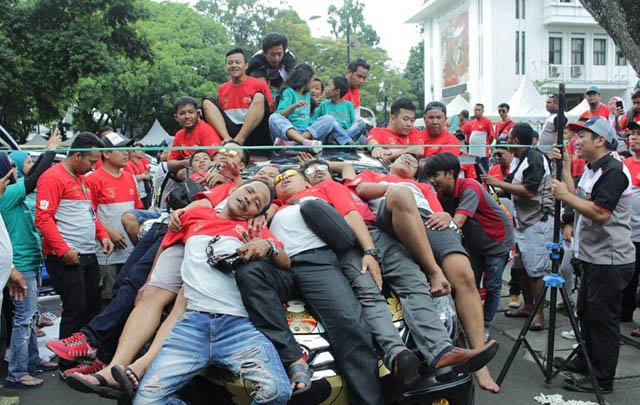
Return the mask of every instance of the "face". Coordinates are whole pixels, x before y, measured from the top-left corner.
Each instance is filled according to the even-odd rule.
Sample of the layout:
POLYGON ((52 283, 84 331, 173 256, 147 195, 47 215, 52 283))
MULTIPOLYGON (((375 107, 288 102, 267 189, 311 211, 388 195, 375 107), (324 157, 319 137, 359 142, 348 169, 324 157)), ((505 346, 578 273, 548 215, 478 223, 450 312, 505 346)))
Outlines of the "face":
POLYGON ((483 106, 477 105, 474 107, 474 116, 477 118, 481 118, 483 114, 484 110, 483 106))
POLYGON ((346 75, 349 82, 350 88, 358 89, 362 87, 365 83, 369 74, 369 70, 361 66, 357 66, 355 73, 348 70, 346 75))
POLYGON ((88 152, 85 152, 84 155, 78 152, 74 154, 71 158, 72 163, 74 172, 77 174, 83 175, 91 170, 99 159, 101 155, 100 151, 92 151, 88 152))
POLYGON ((401 108, 397 114, 391 114, 391 118, 390 125, 393 132, 402 136, 406 136, 410 133, 413 128, 415 119, 415 111, 413 111, 401 108))
POLYGON ((446 116, 444 112, 440 110, 432 109, 425 113, 424 120, 427 132, 430 136, 434 137, 440 135, 445 127, 446 121, 446 116))
POLYGON ((313 100, 317 101, 322 100, 322 86, 320 82, 316 80, 312 80, 310 84, 310 93, 313 100))
POLYGON ((403 178, 414 178, 418 170, 419 163, 415 156, 408 154, 402 154, 389 166, 390 172, 393 174, 403 178))
POLYGON ((238 220, 246 220, 254 217, 261 213, 270 200, 270 193, 268 187, 264 184, 260 182, 251 182, 236 189, 229 197, 227 207, 231 217, 238 220))
POLYGON ((632 99, 632 106, 636 113, 640 112, 640 97, 635 97, 637 98, 632 99))
POLYGON ((318 164, 313 164, 307 167, 304 172, 305 176, 311 185, 317 184, 327 179, 331 178, 328 166, 322 163, 316 163, 318 164))
POLYGON ((205 152, 201 153, 198 153, 193 156, 192 164, 191 165, 194 170, 204 172, 209 170, 213 164, 213 162, 209 154, 205 152))
POLYGON ((295 194, 307 188, 308 184, 304 178, 294 169, 290 169, 278 175, 274 180, 275 189, 278 199, 285 202, 295 194))
POLYGON ((200 111, 197 107, 192 104, 186 104, 179 107, 174 115, 174 119, 185 129, 192 129, 198 122, 200 111))
POLYGON ((334 97, 336 94, 337 92, 339 96, 339 90, 337 90, 333 81, 334 80, 329 80, 329 81, 325 89, 325 96, 330 99, 334 97))
POLYGON ((569 128, 565 128, 563 131, 563 139, 566 140, 570 140, 573 138, 574 134, 569 128))
POLYGON ((437 171, 434 176, 429 176, 429 181, 431 182, 438 193, 443 193, 447 195, 452 194, 454 190, 455 186, 455 179, 453 175, 452 171, 437 171))
POLYGON ((270 66, 274 68, 279 66, 284 56, 285 49, 282 45, 278 45, 268 49, 265 55, 267 61, 270 66))
POLYGON ((253 178, 257 180, 261 180, 273 185, 275 177, 280 173, 277 167, 272 165, 267 165, 258 170, 253 177, 253 178))
POLYGON ((499 116, 502 118, 500 119, 506 120, 508 113, 507 109, 504 107, 500 107, 498 110, 499 116))
POLYGON ((235 163, 240 169, 244 169, 244 164, 242 160, 243 156, 243 152, 241 149, 225 148, 221 148, 216 155, 218 157, 216 165, 219 166, 223 164, 231 164, 235 163))
POLYGON ((578 156, 588 161, 597 154, 597 150, 604 145, 604 137, 598 137, 594 139, 591 132, 587 130, 580 130, 578 133, 578 140, 576 143, 576 151, 578 156))
POLYGON ((635 129, 637 130, 630 130, 629 139, 628 137, 629 143, 629 148, 634 152, 640 152, 640 130, 635 129))
POLYGON ((33 166, 33 161, 30 155, 27 155, 27 156, 24 161, 24 164, 22 170, 23 174, 25 175, 29 174, 30 171, 33 166))
POLYGON ((467 122, 467 118, 461 114, 459 114, 458 117, 460 124, 463 124, 467 122))
POLYGON ((546 101, 546 108, 547 112, 552 113, 558 110, 558 100, 555 98, 548 98, 546 101))
POLYGON ((586 98, 590 106, 593 107, 597 106, 600 102, 601 99, 600 94, 599 94, 595 92, 590 92, 586 94, 586 98))
POLYGON ((109 164, 117 168, 122 168, 126 166, 128 162, 129 158, 129 154, 126 150, 118 149, 114 149, 114 150, 102 152, 105 158, 105 162, 109 162, 109 164))
POLYGON ((509 151, 508 150, 499 148, 494 152, 494 156, 496 160, 497 164, 498 164, 503 167, 509 167, 510 164, 513 158, 513 154, 509 151))
POLYGON ((226 57, 226 69, 232 79, 237 79, 242 78, 245 74, 248 64, 245 59, 243 54, 239 53, 235 53, 237 54, 232 54, 226 57))
POLYGON ((616 104, 617 100, 616 97, 611 97, 608 103, 608 107, 612 112, 616 110, 617 109, 616 104))

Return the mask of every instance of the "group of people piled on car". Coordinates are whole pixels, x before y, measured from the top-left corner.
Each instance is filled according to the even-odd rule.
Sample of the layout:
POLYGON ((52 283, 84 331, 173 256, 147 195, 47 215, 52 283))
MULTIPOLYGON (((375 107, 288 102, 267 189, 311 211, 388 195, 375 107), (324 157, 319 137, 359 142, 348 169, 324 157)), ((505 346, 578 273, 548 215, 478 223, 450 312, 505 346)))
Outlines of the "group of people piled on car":
MULTIPOLYGON (((564 153, 563 182, 554 180, 552 158, 561 159, 556 143, 558 98, 550 94, 546 107, 551 114, 539 135, 529 124, 512 122, 506 103, 498 106, 502 121, 495 126, 483 115, 483 105, 476 105, 472 121, 465 110, 458 115, 460 132, 450 133, 445 104, 431 101, 424 110, 425 131, 415 129, 416 107, 405 97, 393 102, 389 126, 368 130, 359 118, 360 92, 371 67, 361 58, 350 63, 345 77, 333 77, 325 87, 308 64, 297 64, 282 34, 269 34, 261 50, 249 60, 241 48, 231 49, 225 56, 230 80, 219 87, 217 99, 182 97, 175 101, 175 118, 180 125, 171 149, 161 152, 153 180, 141 151, 129 151, 133 141, 109 129, 100 134, 78 133, 65 160, 51 167, 56 153, 44 152, 33 165, 27 153, 0 154, 3 194, 0 198, 2 260, 15 308, 7 384, 17 388, 37 387, 44 383, 34 373, 59 368, 71 388, 111 398, 131 397, 134 403, 180 403, 173 395, 209 364, 221 366, 253 383, 254 403, 284 403, 312 388, 312 371, 289 328, 282 302, 300 296, 323 326, 353 403, 383 404, 376 346, 386 367, 405 387, 416 385, 427 370, 443 382, 461 373, 473 373, 480 388, 499 392, 486 366, 499 347, 489 336, 500 302, 502 275, 514 249, 512 304, 506 315, 527 318, 551 264, 545 244, 552 239, 555 198, 565 203, 565 233, 583 273, 577 305, 582 332, 602 390, 611 390, 617 362, 620 320, 629 320, 634 310, 638 274, 634 254, 640 228, 630 213, 638 213, 640 130, 640 92, 634 94, 628 116, 619 108, 605 118, 597 87, 586 92, 591 108, 581 122, 567 126, 568 153, 564 153), (39 320, 37 301, 42 256, 51 281, 63 304, 59 337, 46 344, 59 358, 58 364, 40 359, 35 328, 39 320), (363 140, 370 156, 385 163, 386 171, 358 170, 346 161, 325 161, 318 154, 323 144, 356 145, 363 140), (297 168, 258 163, 247 180, 253 151, 242 146, 308 146, 297 155, 297 168), (436 310, 436 297, 452 293, 470 348, 455 347, 436 310), (417 350, 410 350, 397 332, 381 289, 386 284, 397 296, 417 350), (627 144, 631 157, 621 163, 615 151, 618 144, 627 144), (517 287, 523 292, 524 304, 520 308, 517 287), (486 292, 483 305, 479 291, 481 285, 486 292), (618 133, 629 136, 618 143, 618 133)), ((591 381, 577 378, 567 381, 569 389, 592 390, 591 381)), ((543 330, 542 310, 535 317, 530 329, 543 330)), ((581 357, 565 367, 584 373, 581 357)), ((60 147, 56 132, 48 140, 47 150, 60 147)))

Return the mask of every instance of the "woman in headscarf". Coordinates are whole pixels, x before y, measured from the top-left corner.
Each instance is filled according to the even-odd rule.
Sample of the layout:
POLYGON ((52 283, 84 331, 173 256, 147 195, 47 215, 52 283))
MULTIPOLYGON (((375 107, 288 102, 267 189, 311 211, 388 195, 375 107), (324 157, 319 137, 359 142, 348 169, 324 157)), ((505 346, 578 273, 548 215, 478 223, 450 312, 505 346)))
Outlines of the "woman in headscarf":
MULTIPOLYGON (((0 212, 6 225, 13 249, 13 265, 25 282, 21 285, 26 286, 24 297, 13 295, 13 301, 15 310, 11 337, 8 373, 5 386, 9 388, 34 388, 43 385, 43 380, 33 376, 36 372, 55 370, 58 364, 40 360, 35 329, 37 318, 38 293, 42 261, 40 239, 36 231, 35 223, 25 203, 26 197, 35 190, 38 179, 43 172, 51 166, 55 157, 55 152, 46 152, 41 154, 37 161, 29 168, 27 162, 31 159, 18 154, 19 166, 7 153, 0 153, 0 179, 16 168, 23 172, 23 176, 16 179, 12 173, 9 177, 9 184, 0 198, 0 212)), ((57 149, 61 143, 55 129, 47 144, 47 149, 57 149)))

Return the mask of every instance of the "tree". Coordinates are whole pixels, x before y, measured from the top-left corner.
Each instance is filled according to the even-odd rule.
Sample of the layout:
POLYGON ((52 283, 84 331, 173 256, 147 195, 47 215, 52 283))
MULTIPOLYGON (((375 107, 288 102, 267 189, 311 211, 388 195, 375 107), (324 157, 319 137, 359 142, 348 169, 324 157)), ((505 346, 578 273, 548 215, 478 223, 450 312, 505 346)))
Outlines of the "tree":
POLYGON ((421 40, 419 44, 411 48, 409 58, 403 76, 405 80, 409 81, 410 85, 410 93, 415 97, 418 110, 420 111, 424 109, 425 96, 424 81, 424 44, 421 40))
POLYGON ((611 37, 638 75, 640 75, 640 2, 636 0, 581 0, 582 4, 611 37))
POLYGON ((3 67, 0 76, 0 123, 17 137, 19 141, 24 141, 31 126, 36 123, 59 119, 74 95, 75 86, 81 77, 109 71, 114 57, 122 56, 144 59, 149 57, 148 43, 133 29, 132 24, 144 17, 145 13, 138 0, 105 0, 97 1, 75 0, 6 0, 0 3, 0 12, 3 17, 0 21, 0 63, 3 67))
POLYGON ((356 37, 359 42, 372 46, 376 46, 379 43, 380 39, 376 32, 371 25, 365 23, 363 14, 364 4, 359 0, 343 0, 343 6, 339 9, 334 5, 329 6, 328 11, 328 22, 331 24, 333 33, 337 39, 346 36, 349 31, 352 43, 356 37))

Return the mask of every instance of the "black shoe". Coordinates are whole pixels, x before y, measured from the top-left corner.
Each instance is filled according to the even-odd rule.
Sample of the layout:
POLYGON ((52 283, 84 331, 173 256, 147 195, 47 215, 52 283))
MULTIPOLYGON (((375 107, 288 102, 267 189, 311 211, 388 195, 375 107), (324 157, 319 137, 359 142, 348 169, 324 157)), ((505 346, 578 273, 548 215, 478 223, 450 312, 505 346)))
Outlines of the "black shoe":
MULTIPOLYGON (((579 392, 594 393, 595 389, 589 377, 578 376, 580 377, 568 377, 564 379, 563 384, 564 388, 572 391, 579 392)), ((603 394, 608 394, 612 392, 612 386, 604 386, 600 385, 600 392, 603 394)))
POLYGON ((577 373, 587 375, 588 371, 587 367, 581 361, 575 358, 567 363, 564 358, 560 357, 554 357, 553 362, 554 360, 554 366, 565 371, 577 373))

